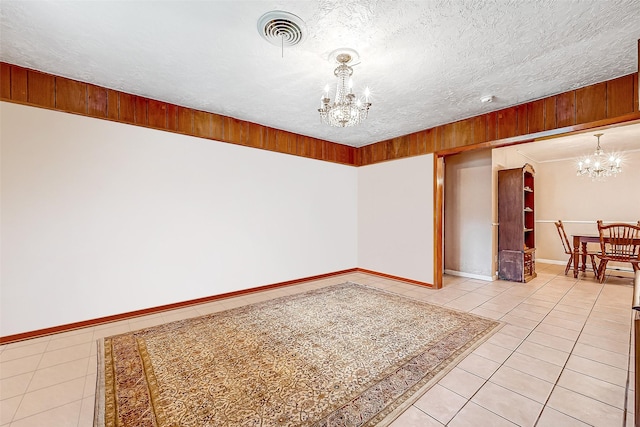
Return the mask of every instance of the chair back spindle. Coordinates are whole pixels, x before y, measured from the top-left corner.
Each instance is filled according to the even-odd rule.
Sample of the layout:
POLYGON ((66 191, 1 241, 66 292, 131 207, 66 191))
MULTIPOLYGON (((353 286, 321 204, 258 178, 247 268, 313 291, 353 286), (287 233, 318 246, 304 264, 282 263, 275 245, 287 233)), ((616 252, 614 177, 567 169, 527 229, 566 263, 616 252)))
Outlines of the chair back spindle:
POLYGON ((601 252, 598 256, 601 260, 598 270, 599 282, 603 282, 608 261, 632 263, 631 264, 635 273, 640 269, 640 220, 637 225, 632 225, 624 223, 612 223, 604 226, 602 219, 597 222, 600 240, 601 252))
POLYGON ((579 250, 574 253, 574 249, 565 231, 564 226, 561 220, 559 220, 553 224, 555 224, 558 233, 563 246, 564 251, 569 257, 565 269, 565 276, 568 272, 573 264, 574 266, 574 277, 577 277, 577 269, 580 268, 579 263, 580 259, 583 260, 581 268, 584 273, 586 266, 584 261, 588 255, 591 260, 591 265, 595 274, 597 271, 597 267, 595 261, 595 254, 589 252, 584 248, 579 250), (577 261, 574 265, 577 256, 577 261))
POLYGON ((563 224, 561 220, 558 220, 555 224, 563 246, 565 253, 569 255, 573 252, 571 244, 566 234, 563 224))
POLYGON ((608 257, 610 261, 614 261, 627 262, 640 260, 640 245, 638 242, 640 238, 640 225, 633 225, 621 223, 613 223, 608 225, 604 225, 601 219, 598 222, 598 228, 600 235, 601 252, 608 257))

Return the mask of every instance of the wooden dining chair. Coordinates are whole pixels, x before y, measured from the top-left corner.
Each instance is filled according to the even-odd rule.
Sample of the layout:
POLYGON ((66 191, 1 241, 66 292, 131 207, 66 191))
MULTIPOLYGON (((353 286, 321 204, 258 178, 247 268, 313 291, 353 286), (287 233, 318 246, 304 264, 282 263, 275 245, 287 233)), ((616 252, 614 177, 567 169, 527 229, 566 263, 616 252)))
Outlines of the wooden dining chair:
MULTIPOLYGON (((558 220, 555 224, 562 243, 564 248, 565 254, 569 255, 569 259, 566 266, 565 271, 566 276, 574 261, 575 252, 566 234, 562 221, 558 220)), ((584 253, 582 248, 580 248, 579 257, 582 258, 582 255, 587 255, 590 257, 593 270, 595 275, 597 276, 597 272, 598 270, 595 259, 595 253, 586 252, 586 254, 584 253)), ((581 262, 579 258, 578 263, 581 262)))
POLYGON ((604 280, 607 263, 610 261, 627 263, 631 263, 635 273, 640 269, 640 220, 637 225, 632 225, 624 223, 612 223, 604 226, 602 219, 597 222, 600 239, 601 252, 597 255, 600 260, 598 268, 598 277, 601 284, 604 280))

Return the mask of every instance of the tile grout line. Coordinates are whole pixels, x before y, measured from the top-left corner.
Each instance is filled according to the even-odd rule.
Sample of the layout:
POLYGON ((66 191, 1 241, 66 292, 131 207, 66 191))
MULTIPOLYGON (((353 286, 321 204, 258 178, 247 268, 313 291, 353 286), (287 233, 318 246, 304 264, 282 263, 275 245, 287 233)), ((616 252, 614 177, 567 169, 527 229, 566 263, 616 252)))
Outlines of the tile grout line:
MULTIPOLYGON (((579 333, 575 340, 571 349, 568 353, 568 356, 564 363, 560 372, 553 385, 549 394, 546 399, 542 404, 542 409, 536 418, 536 420, 534 423, 534 427, 539 421, 541 416, 544 409, 548 407, 548 402, 560 379, 563 373, 576 345, 581 334, 583 329, 587 322, 595 304, 605 285, 601 285, 599 290, 598 295, 592 304, 591 308, 579 333)), ((548 316, 560 303, 569 293, 573 289, 576 287, 579 282, 579 278, 573 282, 571 287, 567 289, 563 295, 558 300, 549 311, 538 323, 531 331, 516 348, 512 352, 512 354, 516 352, 518 348, 522 345, 531 334, 548 316)), ((525 299, 525 301, 537 293, 537 291, 525 299)), ((558 411, 563 414, 575 419, 575 418, 568 414, 558 411)), ((504 366, 504 363, 500 366, 504 366)), ((488 382, 491 377, 487 380, 488 382)), ((549 282, 551 282, 552 278, 549 282)), ((537 289, 539 290, 543 288, 537 289)))
MULTIPOLYGON (((28 416, 16 419, 12 419, 8 424, 1 426, 4 427, 9 427, 15 422, 20 421, 51 411, 62 407, 68 405, 78 402, 82 405, 82 400, 84 400, 84 398, 80 398, 54 407, 38 412, 28 415, 28 416)), ((78 414, 78 420, 77 424, 79 424, 80 411, 78 414)))
MULTIPOLYGON (((501 363, 500 362, 500 367, 497 368, 483 383, 473 394, 458 412, 459 413, 465 406, 471 402, 473 398, 490 380, 501 367, 505 366, 504 364, 516 351, 525 341, 531 334, 535 328, 534 328, 530 330, 530 331, 522 340, 521 342, 515 349, 511 350, 511 354, 501 363)), ((540 287, 532 294, 523 299, 522 302, 517 305, 502 316, 501 318, 507 315, 517 308, 517 307, 537 292, 541 289, 548 285, 553 279, 554 278, 550 278, 543 286, 540 287)), ((493 411, 492 411, 488 408, 486 408, 478 403, 472 402, 478 405, 484 409, 508 421, 509 422, 513 423, 514 422, 506 418, 499 414, 497 414, 493 411)), ((509 389, 505 387, 502 388, 506 388, 505 389, 524 397, 528 399, 530 399, 529 398, 515 391, 509 389)), ((538 414, 536 421, 537 424, 537 420, 546 406, 546 402, 542 407, 542 411, 538 414)), ((563 296, 564 297, 569 291, 571 289, 575 286, 575 282, 574 285, 570 288, 568 289, 563 296)), ((537 322, 537 323, 536 327, 541 323, 544 318, 543 316, 543 319, 537 322)), ((554 305, 555 308, 561 299, 554 305)), ((497 386, 502 387, 498 384, 496 384, 497 386)), ((553 308, 549 311, 550 313, 553 309, 553 308)), ((483 357, 483 356, 478 355, 478 356, 483 357)), ((488 359, 486 360, 490 360, 492 359, 488 359)), ((509 324, 508 321, 507 324, 509 324)), ((510 289, 512 288, 507 288, 510 289)), ((535 402, 538 403, 540 402, 535 402)))
MULTIPOLYGON (((490 382, 490 380, 501 367, 505 366, 504 364, 509 357, 514 354, 517 350, 525 341, 531 334, 535 329, 534 327, 522 341, 515 349, 511 350, 511 353, 507 359, 501 363, 499 368, 492 374, 483 383, 478 389, 456 413, 452 419, 467 405, 486 383, 490 382)), ((547 406, 548 401, 560 378, 572 353, 573 349, 577 343, 578 338, 579 340, 580 333, 575 341, 571 351, 569 352, 569 356, 562 367, 560 374, 553 385, 552 389, 544 403, 542 403, 542 409, 538 415, 534 424, 537 424, 542 413, 547 406)), ((554 308, 558 306, 562 300, 571 290, 575 288, 579 280, 576 280, 564 293, 558 300, 547 314, 539 321, 537 323, 536 327, 542 323, 542 322, 554 308)), ((515 307, 505 314, 505 316, 509 314, 525 301, 534 295, 540 290, 549 284, 553 279, 553 278, 548 281, 542 286, 538 288, 535 292, 523 299, 524 300, 515 307)), ((598 298, 601 293, 604 286, 602 285, 598 293, 598 297, 594 300, 593 304, 588 316, 585 320, 585 323, 593 309, 598 298)), ((503 387, 503 388, 533 401, 537 403, 541 403, 533 400, 525 396, 518 392, 508 389, 510 388, 503 387)), ((500 415, 481 405, 480 406, 484 409, 497 415, 505 419, 507 418, 500 415)), ((565 415, 572 417, 570 415, 566 414, 565 415)), ((507 419, 510 423, 512 421, 507 419)), ((501 387, 499 384, 495 384, 501 387)), ((484 357, 479 355, 478 355, 480 357, 484 357)), ((490 358, 486 360, 491 360, 490 358)))
MULTIPOLYGON (((450 389, 443 385, 440 386, 447 390, 467 400, 463 406, 458 410, 455 413, 448 422, 444 426, 448 425, 469 403, 473 403, 484 409, 505 420, 512 423, 512 421, 499 414, 498 414, 483 406, 474 402, 471 402, 471 400, 476 393, 490 380, 479 377, 485 381, 482 384, 471 397, 467 398, 461 395, 455 391, 450 389)), ((413 404, 414 407, 422 412, 431 418, 439 422, 441 422, 435 418, 428 413, 413 404)), ((464 368, 458 368, 472 375, 476 375, 470 372, 463 369, 464 368)), ((491 361, 491 360, 479 355, 477 356, 491 361)), ((440 385, 439 382, 433 385, 440 385)))
MULTIPOLYGON (((44 351, 40 354, 40 358, 37 365, 36 364, 36 369, 33 371, 28 383, 25 389, 25 392, 23 392, 20 399, 20 403, 17 406, 14 413, 12 415, 10 420, 8 424, 10 426, 13 422, 15 419, 15 417, 21 407, 30 385, 33 380, 38 369, 37 368, 42 361, 45 351, 44 351)), ((48 347, 48 343, 47 341, 47 345, 48 347)), ((46 351, 46 346, 45 349, 46 351)))
MULTIPOLYGON (((594 301, 582 327, 572 347, 559 375, 554 384, 548 396, 543 405, 543 410, 538 416, 534 425, 535 427, 540 420, 541 414, 548 405, 549 400, 554 390, 558 387, 565 388, 558 385, 558 383, 564 372, 570 358, 587 323, 592 313, 594 308, 604 289, 605 283, 601 283, 598 295, 594 301)), ((590 397, 578 392, 575 392, 584 396, 608 405, 607 403, 590 397)), ((575 419, 576 418, 557 409, 551 408, 565 415, 575 419)), ((579 278, 563 297, 564 298, 568 292, 578 284, 579 278)), ((623 422, 622 427, 624 427, 626 421, 626 417, 623 410, 623 422)), ((569 389, 567 390, 574 391, 569 389)))
MULTIPOLYGON (((488 408, 486 408, 478 403, 472 402, 473 397, 488 383, 490 379, 500 368, 500 367, 504 366, 504 361, 503 361, 498 369, 486 379, 483 378, 484 381, 480 387, 468 398, 465 397, 460 395, 454 391, 444 386, 441 386, 448 390, 466 399, 467 400, 465 404, 460 408, 446 424, 447 426, 469 403, 473 403, 477 405, 487 411, 511 423, 513 423, 512 421, 499 414, 496 413, 488 408)), ((515 353, 516 349, 526 340, 526 336, 519 345, 514 350, 506 349, 511 351, 511 353, 507 359, 505 359, 505 361, 515 353)), ((501 295, 508 290, 513 288, 515 285, 505 289, 499 294, 493 297, 492 298, 492 299, 501 295)), ((528 398, 527 397, 519 393, 504 387, 503 388, 526 398, 528 398)), ((547 284, 553 280, 552 278, 548 280, 550 281, 545 282, 545 284, 536 290, 536 292, 540 289, 547 285, 547 284)), ((492 360, 480 355, 476 355, 478 356, 493 362, 492 360)), ((512 311, 518 306, 516 306, 508 312, 503 315, 506 315, 512 311)), ((429 415, 429 414, 421 410, 420 408, 416 407, 416 408, 420 410, 427 415, 429 415)), ((527 337, 533 332, 533 328, 527 335, 527 337)), ((524 298, 523 301, 530 297, 528 295, 527 298, 524 298)), ((570 288, 565 293, 569 291, 573 286, 570 288)), ((476 375, 470 372, 469 373, 473 375, 476 375)), ((503 349, 505 347, 499 346, 503 349)), ((489 300, 485 302, 489 302, 491 300, 489 300)), ((522 302, 518 304, 518 305, 522 304, 522 302)), ((499 321, 499 318, 495 320, 499 321)), ((503 387, 497 384, 495 384, 501 387, 503 387)), ((465 369, 461 368, 459 368, 463 370, 465 369)), ((465 370, 465 372, 469 372, 468 371, 465 370)), ((537 323, 539 324, 541 321, 537 323)), ((544 410, 544 406, 543 404, 543 408, 544 410)), ((477 308, 476 306, 474 309, 477 308)))
MULTIPOLYGON (((87 365, 85 369, 85 380, 82 394, 81 399, 80 410, 78 414, 77 427, 82 427, 80 423, 82 412, 82 410, 85 398, 85 394, 87 385, 87 378, 93 374, 88 374, 92 359, 91 352, 90 350, 90 354, 87 360, 87 365)), ((99 376, 96 371, 96 380, 94 386, 94 397, 97 392, 96 390, 97 386, 97 383, 99 376)), ((94 340, 94 346, 98 346, 94 340)), ((95 402, 95 397, 94 400, 95 402)), ((94 410, 95 412, 95 407, 94 410)))
MULTIPOLYGON (((630 390, 630 386, 632 361, 631 354, 634 350, 634 336, 635 322, 634 320, 635 314, 632 314, 631 319, 631 326, 629 334, 629 349, 627 355, 628 360, 627 369, 627 375, 625 391, 624 402, 623 427, 627 424, 628 403, 628 399, 630 390)), ((634 390, 634 394, 638 392, 637 390, 634 390)), ((634 412, 634 419, 637 415, 634 412)), ((636 376, 639 373, 634 372, 636 376)), ((636 422, 637 425, 637 419, 636 422)))
MULTIPOLYGON (((429 414, 413 404, 408 407, 407 410, 411 407, 415 408, 416 409, 426 415, 426 416, 440 424, 442 424, 441 422, 429 414)), ((401 414, 391 423, 391 425, 401 416, 403 415, 401 414)), ((406 413, 406 410, 405 411, 406 413)), ((445 425, 446 427, 446 424, 445 425)))

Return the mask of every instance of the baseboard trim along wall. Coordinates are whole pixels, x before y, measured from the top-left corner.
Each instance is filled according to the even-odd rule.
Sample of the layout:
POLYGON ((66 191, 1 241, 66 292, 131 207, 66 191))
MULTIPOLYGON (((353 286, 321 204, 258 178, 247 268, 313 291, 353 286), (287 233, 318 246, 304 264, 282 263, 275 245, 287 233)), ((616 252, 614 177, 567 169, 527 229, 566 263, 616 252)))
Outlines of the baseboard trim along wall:
POLYGON ((246 289, 215 295, 190 300, 144 309, 78 322, 32 331, 1 337, 0 338, 0 344, 5 344, 43 336, 55 334, 116 321, 125 320, 133 318, 156 313, 219 300, 271 289, 300 284, 304 282, 345 274, 356 272, 358 268, 352 268, 344 270, 313 276, 246 289))
POLYGON ((559 260, 546 259, 540 258, 536 258, 536 262, 549 264, 558 265, 566 265, 568 261, 568 260, 563 261, 559 260))
MULTIPOLYGON (((608 264, 606 269, 610 271, 615 271, 628 272, 632 273, 635 271, 630 267, 620 266, 608 264)), ((550 264, 561 265, 566 266, 568 261, 563 261, 537 258, 535 262, 550 264)), ((590 267, 588 268, 591 269, 590 264, 586 264, 590 267)), ((598 262, 597 259, 596 257, 596 262, 598 262)))
POLYGON ((361 272, 401 281, 420 286, 432 287, 432 285, 427 283, 359 268, 352 268, 344 270, 277 283, 225 293, 191 300, 185 301, 139 310, 67 324, 11 335, 0 337, 0 344, 7 344, 34 338, 66 332, 78 329, 116 321, 125 320, 151 314, 219 300, 276 288, 301 284, 308 281, 317 280, 334 276, 356 272, 361 272))
POLYGON ((412 284, 426 287, 433 288, 433 284, 429 283, 401 277, 387 274, 365 269, 360 268, 356 268, 356 271, 379 276, 390 279, 406 282, 412 284))
POLYGON ((496 276, 491 276, 475 274, 446 269, 444 269, 444 273, 449 275, 462 277, 481 280, 486 281, 492 281, 496 280, 496 276))

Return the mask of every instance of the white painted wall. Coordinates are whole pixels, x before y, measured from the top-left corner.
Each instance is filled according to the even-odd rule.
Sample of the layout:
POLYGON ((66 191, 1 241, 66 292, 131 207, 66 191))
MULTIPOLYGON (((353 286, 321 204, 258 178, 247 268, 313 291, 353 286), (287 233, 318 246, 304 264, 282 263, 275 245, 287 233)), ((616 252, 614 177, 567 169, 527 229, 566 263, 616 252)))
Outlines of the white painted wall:
POLYGON ((570 239, 572 234, 598 234, 596 220, 636 222, 640 220, 640 204, 637 199, 640 194, 640 151, 629 151, 624 154, 623 172, 618 177, 610 178, 603 182, 594 182, 585 177, 578 177, 575 173, 575 160, 568 160, 540 163, 537 170, 536 181, 536 235, 538 248, 536 252, 538 259, 556 260, 566 262, 568 258, 564 253, 553 221, 562 219, 570 239))
POLYGON ((444 246, 444 261, 445 273, 488 280, 492 279, 492 155, 490 149, 466 152, 445 158, 445 181, 444 214, 445 231, 444 246))
POLYGON ((358 267, 427 283, 434 283, 433 248, 434 244, 433 227, 433 154, 365 166, 358 168, 358 267))
MULTIPOLYGON (((245 147, 9 103, 0 103, 1 131, 1 245, 0 337, 49 327, 345 269, 357 267, 357 168, 245 147)), ((386 265, 373 265, 386 273, 386 265)), ((431 226, 431 218, 424 218, 424 224, 431 226)))

